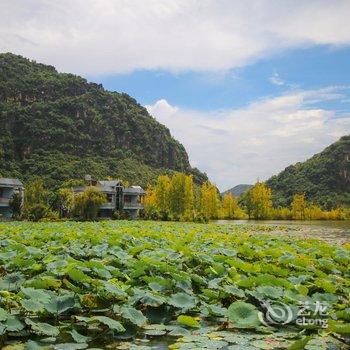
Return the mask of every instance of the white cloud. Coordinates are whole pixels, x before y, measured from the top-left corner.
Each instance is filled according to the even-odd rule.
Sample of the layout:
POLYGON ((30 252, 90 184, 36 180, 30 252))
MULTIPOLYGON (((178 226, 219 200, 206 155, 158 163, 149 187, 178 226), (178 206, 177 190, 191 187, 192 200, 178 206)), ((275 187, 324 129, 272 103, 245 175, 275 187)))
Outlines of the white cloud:
POLYGON ((260 58, 269 56, 286 49, 314 45, 350 45, 350 28, 348 20, 350 9, 350 2, 346 0, 321 0, 299 1, 253 0, 248 2, 228 0, 64 0, 57 1, 37 0, 1 0, 0 5, 0 51, 11 51, 56 66, 59 70, 87 74, 121 73, 139 69, 163 69, 175 71, 186 70, 223 70, 245 65, 260 58))
POLYGON ((269 80, 272 84, 276 85, 281 86, 285 84, 285 82, 280 78, 278 73, 274 73, 273 75, 269 77, 269 80))
POLYGON ((173 135, 185 145, 193 165, 208 173, 209 177, 223 190, 240 183, 254 183, 258 178, 263 180, 282 170, 287 166, 298 161, 303 161, 350 131, 350 115, 340 117, 336 116, 335 112, 314 106, 315 101, 326 101, 332 99, 336 100, 344 98, 344 87, 331 87, 324 89, 303 91, 286 94, 281 96, 263 99, 250 104, 245 108, 223 111, 214 111, 206 113, 193 110, 188 110, 173 106, 163 99, 150 106, 146 106, 149 112, 159 121, 169 127, 173 135))

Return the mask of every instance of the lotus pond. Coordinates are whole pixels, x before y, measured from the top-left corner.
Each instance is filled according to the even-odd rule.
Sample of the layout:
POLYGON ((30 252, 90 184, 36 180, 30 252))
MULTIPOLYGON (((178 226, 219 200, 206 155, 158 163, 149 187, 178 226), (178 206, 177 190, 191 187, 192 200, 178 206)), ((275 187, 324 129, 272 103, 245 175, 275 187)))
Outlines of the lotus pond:
POLYGON ((4 349, 130 349, 138 350, 159 349, 220 349, 235 350, 280 349, 349 349, 350 317, 350 245, 343 242, 337 245, 312 238, 306 239, 297 235, 298 227, 281 227, 254 225, 233 225, 115 221, 105 221, 94 223, 60 222, 56 223, 32 223, 22 222, 0 223, 0 345, 4 349), (276 230, 285 234, 271 234, 276 230))

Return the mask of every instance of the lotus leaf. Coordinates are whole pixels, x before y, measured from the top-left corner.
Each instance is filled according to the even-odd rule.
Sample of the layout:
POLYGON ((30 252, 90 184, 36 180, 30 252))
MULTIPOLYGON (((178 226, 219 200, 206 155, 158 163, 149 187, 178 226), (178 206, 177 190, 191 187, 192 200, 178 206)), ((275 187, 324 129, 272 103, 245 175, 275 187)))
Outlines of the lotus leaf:
POLYGON ((228 317, 230 321, 234 323, 234 326, 241 328, 252 328, 256 327, 260 325, 259 317, 258 316, 258 312, 254 305, 242 301, 238 301, 231 304, 228 309, 228 317))

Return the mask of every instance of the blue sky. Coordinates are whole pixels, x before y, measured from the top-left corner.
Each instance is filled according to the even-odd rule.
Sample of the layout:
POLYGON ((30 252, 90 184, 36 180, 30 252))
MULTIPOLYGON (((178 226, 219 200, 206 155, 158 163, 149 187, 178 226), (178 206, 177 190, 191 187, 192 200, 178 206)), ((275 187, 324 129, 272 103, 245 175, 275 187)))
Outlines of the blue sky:
POLYGON ((0 51, 17 53, 40 62, 53 65, 60 71, 79 74, 94 82, 103 83, 106 89, 128 93, 146 107, 151 115, 169 128, 173 136, 185 146, 192 165, 207 173, 222 191, 240 183, 254 183, 257 179, 264 180, 293 163, 303 161, 350 131, 350 26, 349 22, 350 4, 349 0, 311 0, 307 1, 289 0, 253 0, 246 2, 239 0, 62 0, 49 2, 45 0, 2 0, 0 4, 0 51))
MULTIPOLYGON (((238 108, 262 97, 277 95, 287 90, 310 89, 316 89, 320 87, 350 85, 350 47, 334 48, 324 45, 308 48, 288 50, 273 57, 260 60, 244 67, 227 70, 211 72, 198 72, 190 71, 175 73, 162 70, 139 70, 126 74, 87 76, 88 80, 103 84, 107 90, 126 92, 138 100, 142 105, 154 104, 160 97, 167 100, 171 104, 185 108, 191 108, 206 111, 217 109, 238 108), (277 75, 277 84, 270 81, 277 75)), ((320 102, 319 106, 348 110, 350 101, 344 105, 338 101, 320 102)))

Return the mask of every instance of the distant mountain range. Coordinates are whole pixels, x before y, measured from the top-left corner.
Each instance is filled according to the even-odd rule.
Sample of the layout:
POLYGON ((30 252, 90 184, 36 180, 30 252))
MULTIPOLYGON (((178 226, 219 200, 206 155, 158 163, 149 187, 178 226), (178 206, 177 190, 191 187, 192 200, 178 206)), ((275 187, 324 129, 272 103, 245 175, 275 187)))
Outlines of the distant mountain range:
POLYGON ((238 197, 244 193, 247 190, 252 187, 252 185, 246 184, 240 184, 220 194, 223 196, 227 193, 231 193, 233 196, 238 197))
POLYGON ((26 182, 40 176, 48 187, 57 187, 66 180, 82 178, 86 173, 100 179, 119 178, 145 186, 159 175, 179 171, 194 175, 195 182, 200 183, 207 180, 207 176, 191 166, 185 148, 171 136, 170 131, 163 125, 159 123, 134 99, 127 94, 107 91, 99 84, 89 83, 81 77, 72 74, 58 73, 54 67, 38 63, 10 53, 0 54, 0 177, 16 177, 26 182))

